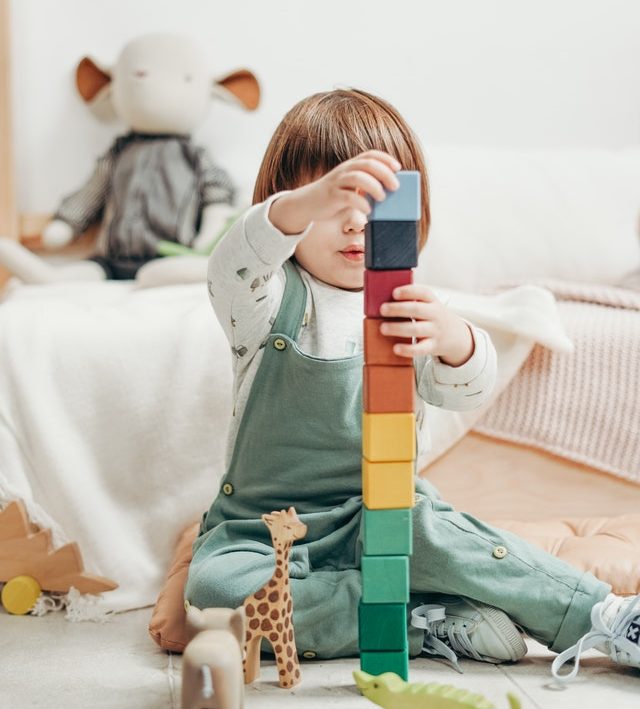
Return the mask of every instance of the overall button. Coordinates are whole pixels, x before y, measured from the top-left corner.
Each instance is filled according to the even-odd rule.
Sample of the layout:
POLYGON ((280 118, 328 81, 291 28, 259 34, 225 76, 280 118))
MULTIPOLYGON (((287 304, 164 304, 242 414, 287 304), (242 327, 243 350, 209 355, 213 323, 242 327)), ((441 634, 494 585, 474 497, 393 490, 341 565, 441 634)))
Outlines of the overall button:
POLYGON ((286 349, 286 342, 281 338, 276 338, 273 343, 274 347, 278 350, 281 351, 285 349, 286 349))
POLYGON ((496 559, 501 559, 507 556, 507 551, 506 547, 502 546, 496 546, 493 551, 492 554, 496 559))
POLYGON ((306 651, 302 653, 302 656, 307 659, 312 659, 316 658, 316 652, 314 651, 306 651))
POLYGON ((229 495, 233 494, 234 490, 234 486, 230 483, 226 483, 222 486, 222 490, 225 495, 229 495))

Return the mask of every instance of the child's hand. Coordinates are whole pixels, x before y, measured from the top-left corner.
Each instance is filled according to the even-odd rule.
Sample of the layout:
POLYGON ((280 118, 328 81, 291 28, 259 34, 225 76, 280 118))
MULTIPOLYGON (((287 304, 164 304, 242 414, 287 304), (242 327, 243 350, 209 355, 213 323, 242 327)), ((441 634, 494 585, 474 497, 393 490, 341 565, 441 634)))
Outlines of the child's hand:
POLYGON ((380 202, 385 198, 385 189, 392 191, 399 187, 399 182, 394 173, 401 169, 401 165, 393 157, 382 151, 370 150, 342 163, 318 179, 292 191, 276 200, 270 207, 269 221, 284 234, 296 234, 301 232, 313 221, 330 219, 342 210, 355 209, 367 216, 372 210, 365 196, 369 195, 380 202))
POLYGON ((464 364, 473 355, 475 343, 470 328, 461 318, 446 308, 427 287, 417 284, 411 284, 396 288, 393 292, 394 302, 383 303, 379 313, 386 318, 407 318, 411 321, 385 322, 380 327, 382 334, 395 337, 416 338, 415 344, 394 344, 394 351, 397 355, 409 358, 425 355, 438 356, 444 363, 455 367, 464 364))

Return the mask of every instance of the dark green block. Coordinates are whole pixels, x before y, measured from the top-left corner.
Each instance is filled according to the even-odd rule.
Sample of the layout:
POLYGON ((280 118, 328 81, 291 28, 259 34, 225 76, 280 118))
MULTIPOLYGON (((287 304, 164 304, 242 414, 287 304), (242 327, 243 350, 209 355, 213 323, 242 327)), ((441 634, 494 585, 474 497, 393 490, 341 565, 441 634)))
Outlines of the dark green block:
POLYGON ((369 604, 359 603, 359 646, 362 651, 393 651, 404 650, 407 646, 408 641, 407 634, 407 617, 405 604, 369 604))
POLYGON ((410 556, 412 552, 412 512, 411 508, 401 509, 370 510, 364 507, 364 554, 369 556, 392 555, 403 555, 410 556))
POLYGON ((408 648, 403 651, 389 652, 376 652, 362 651, 360 657, 360 664, 361 670, 373 675, 378 675, 387 672, 394 672, 407 682, 408 680, 408 648))
POLYGON ((409 565, 407 556, 368 556, 364 555, 361 560, 362 588, 362 603, 407 603, 409 599, 409 565))

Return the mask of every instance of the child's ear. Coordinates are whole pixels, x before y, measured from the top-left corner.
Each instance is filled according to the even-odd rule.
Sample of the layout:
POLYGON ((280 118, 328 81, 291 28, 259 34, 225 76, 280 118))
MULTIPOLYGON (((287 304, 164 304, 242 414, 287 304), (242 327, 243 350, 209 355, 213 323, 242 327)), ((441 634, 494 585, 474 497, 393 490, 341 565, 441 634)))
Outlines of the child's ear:
POLYGON ((260 99, 260 87, 256 78, 253 73, 245 69, 240 69, 220 79, 214 81, 212 89, 213 95, 232 102, 239 104, 248 110, 254 110, 258 107, 260 99))
POLYGON ((111 71, 101 67, 90 57, 85 56, 80 61, 76 69, 76 86, 79 94, 95 116, 103 120, 112 120, 116 115, 111 100, 111 71))

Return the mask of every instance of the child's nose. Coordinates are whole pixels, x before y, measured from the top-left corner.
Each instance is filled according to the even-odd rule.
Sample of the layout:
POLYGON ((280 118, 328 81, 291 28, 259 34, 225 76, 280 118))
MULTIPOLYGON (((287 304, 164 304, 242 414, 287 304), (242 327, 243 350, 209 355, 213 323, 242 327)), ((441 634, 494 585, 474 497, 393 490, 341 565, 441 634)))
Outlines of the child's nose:
POLYGON ((345 219, 343 226, 343 230, 345 234, 358 234, 364 231, 365 225, 367 221, 366 216, 361 212, 357 210, 350 210, 345 219))

